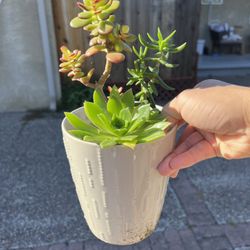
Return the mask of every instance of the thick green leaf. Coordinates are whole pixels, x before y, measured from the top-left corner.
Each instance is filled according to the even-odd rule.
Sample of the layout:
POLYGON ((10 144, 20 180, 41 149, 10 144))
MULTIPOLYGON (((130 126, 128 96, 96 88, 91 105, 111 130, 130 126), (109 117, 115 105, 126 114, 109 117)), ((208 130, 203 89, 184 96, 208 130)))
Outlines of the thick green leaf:
POLYGON ((94 133, 92 133, 88 131, 80 130, 69 130, 68 132, 72 135, 77 137, 81 139, 82 139, 86 136, 88 135, 91 136, 97 135, 94 133))
POLYGON ((107 105, 107 109, 110 114, 116 114, 118 116, 122 108, 121 101, 120 103, 119 99, 114 96, 112 98, 110 95, 107 105))
POLYGON ((94 101, 94 103, 100 107, 100 108, 105 109, 106 109, 106 102, 101 92, 101 90, 97 89, 94 91, 93 97, 94 101))
POLYGON ((79 117, 74 114, 67 112, 65 112, 65 115, 67 119, 72 126, 78 130, 82 130, 90 133, 97 133, 97 129, 79 118, 79 117))
POLYGON ((134 120, 130 127, 128 131, 129 135, 130 133, 134 133, 137 128, 138 130, 138 128, 143 126, 146 122, 145 119, 137 119, 135 120, 134 120))
POLYGON ((172 124, 171 123, 166 121, 162 121, 158 122, 155 122, 150 125, 144 130, 145 132, 153 129, 158 129, 163 131, 168 127, 172 124))
POLYGON ((151 131, 147 131, 146 133, 141 134, 138 138, 139 143, 143 143, 150 142, 156 140, 165 136, 165 135, 164 131, 163 131, 156 129, 152 129, 151 131))
POLYGON ((135 55, 139 58, 140 58, 140 54, 139 53, 133 45, 132 49, 135 55))
POLYGON ((132 90, 133 89, 130 89, 124 93, 121 98, 123 108, 124 107, 125 109, 125 107, 129 107, 132 112, 133 110, 135 101, 134 96, 132 90))
POLYGON ((100 144, 101 148, 106 148, 111 147, 117 144, 115 140, 106 139, 108 140, 103 140, 100 144))
POLYGON ((93 16, 93 14, 92 13, 88 11, 83 11, 85 12, 80 12, 78 15, 79 18, 83 19, 87 19, 93 16))
POLYGON ((106 130, 106 132, 107 132, 113 135, 117 135, 119 134, 114 127, 113 127, 111 122, 108 116, 103 113, 101 114, 99 114, 97 115, 101 124, 102 128, 106 130))
POLYGON ((129 107, 122 109, 119 114, 119 118, 123 120, 128 122, 129 123, 132 119, 132 115, 130 111, 129 107))
POLYGON ((114 0, 109 8, 105 9, 105 12, 109 13, 110 14, 111 14, 116 10, 119 8, 120 4, 120 2, 115 0, 114 0))
POLYGON ((150 43, 144 40, 140 34, 139 35, 138 37, 140 42, 143 46, 153 50, 158 50, 158 46, 150 43))
POLYGON ((133 120, 142 119, 143 119, 147 120, 149 117, 151 109, 150 104, 146 104, 141 106, 140 106, 137 111, 133 118, 133 120))
POLYGON ((150 41, 155 44, 158 44, 158 40, 157 42, 148 32, 147 35, 150 41))
POLYGON ((82 19, 78 17, 75 17, 75 18, 71 20, 70 25, 72 28, 80 28, 85 26, 91 23, 93 21, 90 19, 82 19))
POLYGON ((161 31, 159 27, 158 26, 157 35, 160 42, 163 40, 163 36, 161 31))
POLYGON ((98 17, 102 20, 106 20, 110 15, 110 13, 103 11, 102 13, 98 14, 98 17))
POLYGON ((156 79, 158 80, 157 83, 159 83, 163 88, 167 90, 173 91, 176 89, 168 85, 159 77, 156 79))
POLYGON ((86 136, 84 137, 84 141, 91 142, 99 144, 103 141, 106 140, 113 140, 113 137, 110 137, 106 135, 99 135, 95 136, 86 136))
POLYGON ((112 3, 109 4, 110 1, 108 0, 99 0, 97 1, 89 0, 91 5, 93 5, 93 2, 96 8, 105 7, 107 6, 108 8, 111 4, 112 3))
POLYGON ((136 146, 136 141, 135 143, 131 142, 125 142, 121 144, 132 149, 133 150, 136 146))
POLYGON ((176 31, 175 29, 169 36, 164 39, 164 43, 166 43, 175 35, 176 31))
POLYGON ((181 45, 171 50, 169 50, 173 53, 178 53, 185 49, 187 45, 186 41, 185 43, 184 43, 181 45))
POLYGON ((136 141, 138 137, 138 135, 124 135, 126 136, 122 136, 120 139, 119 137, 119 141, 124 142, 136 142, 136 141))
POLYGON ((97 105, 93 103, 89 102, 85 102, 84 105, 84 107, 85 113, 89 120, 97 127, 103 130, 106 130, 106 128, 103 124, 103 121, 101 121, 98 115, 103 113, 103 110, 97 105))
POLYGON ((107 21, 104 21, 100 22, 100 23, 98 27, 98 32, 103 35, 106 35, 112 32, 114 27, 113 24, 107 21))

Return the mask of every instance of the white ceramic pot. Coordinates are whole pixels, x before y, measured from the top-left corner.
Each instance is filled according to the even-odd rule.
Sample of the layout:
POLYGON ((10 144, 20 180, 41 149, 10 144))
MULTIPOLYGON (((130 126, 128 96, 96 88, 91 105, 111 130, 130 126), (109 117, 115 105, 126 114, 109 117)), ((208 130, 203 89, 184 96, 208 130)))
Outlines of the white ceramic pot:
MULTIPOLYGON (((155 168, 164 157, 168 153, 173 149, 176 133, 176 128, 173 128, 164 138, 151 143, 137 145, 134 150, 119 145, 106 149, 101 149, 98 144, 85 142, 70 135, 66 130, 73 129, 65 118, 62 123, 62 128, 64 143, 78 197, 86 220, 91 230, 95 236, 105 242, 120 245, 127 245, 136 243, 148 237, 154 230, 158 222, 162 209, 167 188, 168 178, 161 176, 155 168)), ((73 113, 85 120, 83 108, 73 111, 73 113)))

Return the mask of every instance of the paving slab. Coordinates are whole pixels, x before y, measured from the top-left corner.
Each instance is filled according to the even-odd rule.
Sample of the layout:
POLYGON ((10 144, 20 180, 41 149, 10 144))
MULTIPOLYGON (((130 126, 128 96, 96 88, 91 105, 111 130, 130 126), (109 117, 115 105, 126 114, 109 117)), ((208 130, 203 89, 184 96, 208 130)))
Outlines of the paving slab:
POLYGON ((186 171, 187 174, 191 182, 193 183, 203 196, 206 204, 218 224, 233 223, 239 223, 250 222, 250 191, 249 187, 250 179, 250 159, 234 160, 228 160, 217 158, 200 163, 186 171))

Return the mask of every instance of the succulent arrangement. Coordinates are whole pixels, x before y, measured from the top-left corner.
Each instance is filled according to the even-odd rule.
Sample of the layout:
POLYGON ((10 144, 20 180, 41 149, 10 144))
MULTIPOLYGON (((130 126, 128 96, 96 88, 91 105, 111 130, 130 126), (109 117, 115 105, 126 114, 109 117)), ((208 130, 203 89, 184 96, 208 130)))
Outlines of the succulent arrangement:
POLYGON ((114 12, 120 7, 120 1, 116 0, 85 0, 81 2, 76 3, 82 11, 69 24, 74 28, 82 28, 90 33, 90 38, 89 47, 85 53, 78 50, 71 51, 65 46, 61 47, 62 54, 60 68, 60 72, 65 73, 74 81, 78 81, 87 87, 94 89, 93 102, 84 102, 84 110, 87 120, 83 120, 72 113, 65 113, 68 120, 75 129, 68 132, 85 141, 93 142, 98 144, 103 148, 118 145, 122 145, 133 148, 140 143, 150 142, 165 136, 165 129, 170 125, 167 121, 156 107, 154 97, 158 95, 157 88, 157 84, 168 90, 173 90, 173 88, 166 84, 160 76, 160 67, 172 68, 178 66, 168 63, 171 54, 180 52, 185 48, 186 44, 176 47, 172 41, 175 31, 165 38, 163 36, 159 27, 156 40, 149 33, 146 40, 140 34, 138 37, 141 45, 138 49, 130 45, 137 39, 135 35, 131 34, 129 26, 116 23, 114 12), (110 76, 113 64, 117 64, 122 62, 126 59, 124 53, 133 51, 137 58, 134 62, 134 69, 128 69, 129 75, 127 86, 135 85, 139 87, 139 92, 134 95, 131 88, 123 94, 121 87, 108 87, 110 93, 107 97, 104 92, 105 84, 110 76), (104 71, 97 82, 92 80, 95 69, 94 68, 85 73, 82 66, 92 57, 99 53, 103 53, 106 57, 106 63, 104 71))

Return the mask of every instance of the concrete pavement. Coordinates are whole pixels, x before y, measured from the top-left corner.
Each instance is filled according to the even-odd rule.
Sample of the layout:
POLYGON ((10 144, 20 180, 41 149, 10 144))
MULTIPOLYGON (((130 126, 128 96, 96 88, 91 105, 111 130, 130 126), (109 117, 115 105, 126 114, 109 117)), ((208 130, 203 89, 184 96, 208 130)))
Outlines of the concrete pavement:
POLYGON ((63 115, 59 113, 2 113, 0 119, 0 249, 42 249, 46 250, 51 249, 148 249, 158 250, 163 249, 184 249, 188 250, 205 249, 212 250, 223 249, 250 250, 250 159, 229 161, 221 159, 215 159, 203 162, 190 169, 183 171, 177 179, 171 181, 160 222, 155 233, 143 242, 134 246, 122 247, 111 246, 96 239, 90 232, 84 220, 75 192, 61 138, 60 123, 63 115))

